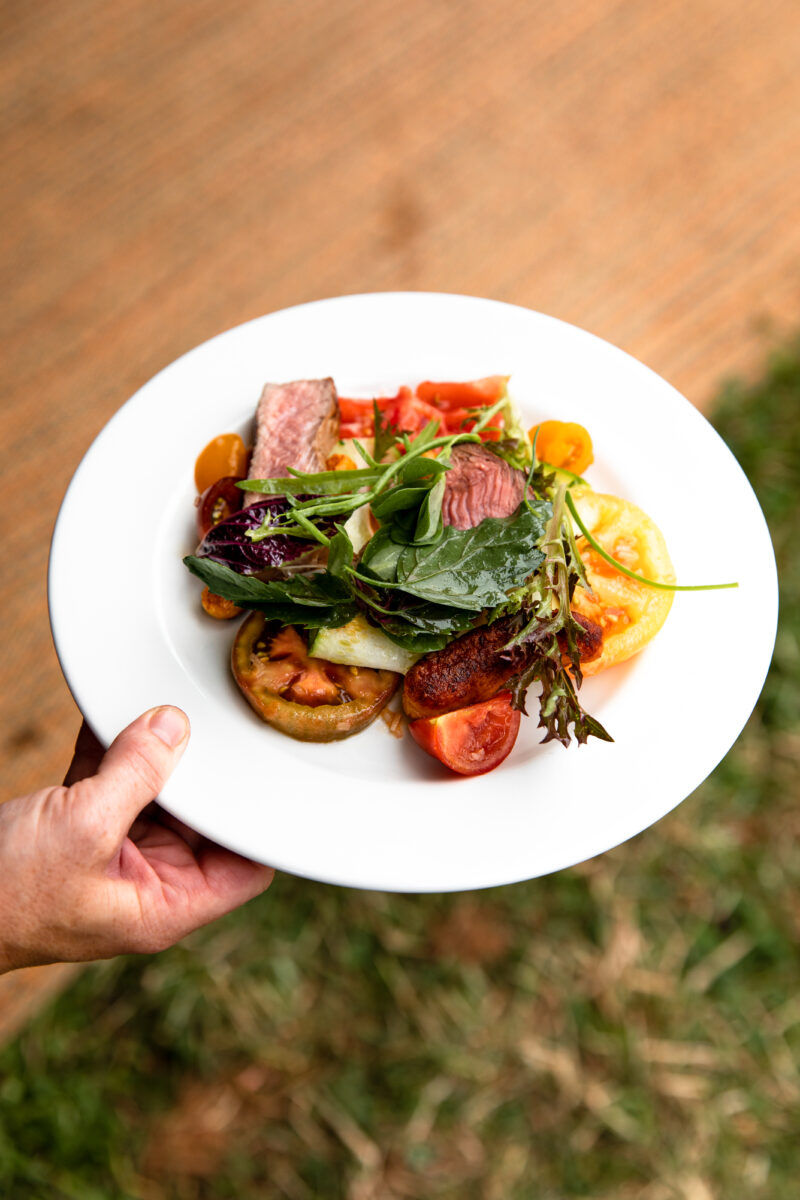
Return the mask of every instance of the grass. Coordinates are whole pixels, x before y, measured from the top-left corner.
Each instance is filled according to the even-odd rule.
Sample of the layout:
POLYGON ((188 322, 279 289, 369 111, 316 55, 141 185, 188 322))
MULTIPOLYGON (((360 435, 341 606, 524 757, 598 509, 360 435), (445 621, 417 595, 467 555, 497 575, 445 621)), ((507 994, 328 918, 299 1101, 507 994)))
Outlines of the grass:
MULTIPOLYGON (((783 614, 773 667, 757 709, 735 748, 701 789, 656 827, 603 857, 546 879, 481 893, 419 898, 346 891, 283 876, 262 899, 157 958, 120 960, 91 967, 0 1055, 0 1195, 6 1200, 214 1200, 285 1196, 292 1200, 479 1200, 706 1200, 737 1197, 795 1200, 800 1166, 800 811, 795 800, 800 739, 800 562, 793 533, 800 492, 800 346, 773 362, 758 387, 728 387, 716 409, 715 422, 752 480, 770 523, 780 567, 783 614)), ((747 629, 718 653, 747 655, 747 629)))

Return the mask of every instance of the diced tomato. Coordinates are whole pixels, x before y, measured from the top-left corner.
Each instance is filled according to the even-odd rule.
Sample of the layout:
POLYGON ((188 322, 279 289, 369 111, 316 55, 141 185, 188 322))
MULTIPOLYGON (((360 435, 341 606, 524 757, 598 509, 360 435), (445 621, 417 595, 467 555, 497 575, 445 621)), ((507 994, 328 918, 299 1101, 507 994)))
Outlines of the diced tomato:
MULTIPOLYGON (((376 403, 385 421, 399 430, 413 434, 420 432, 431 420, 439 420, 441 436, 470 431, 476 420, 474 410, 494 404, 504 393, 508 377, 496 376, 468 383, 422 383, 414 394, 409 387, 401 387, 395 396, 377 398, 376 403)), ((341 424, 340 436, 344 439, 373 436, 373 400, 339 397, 341 424)), ((498 414, 481 434, 483 440, 498 440, 502 437, 503 419, 498 414)))
POLYGON ((520 725, 520 712, 511 706, 511 692, 505 691, 486 701, 433 718, 415 720, 409 723, 409 731, 421 747, 451 770, 462 775, 475 775, 485 773, 497 767, 509 754, 516 740, 520 725))
POLYGON ((417 394, 420 399, 433 404, 439 409, 445 411, 457 408, 466 408, 487 407, 497 402, 506 390, 508 376, 492 376, 469 382, 435 382, 427 381, 420 384, 417 389, 417 394))

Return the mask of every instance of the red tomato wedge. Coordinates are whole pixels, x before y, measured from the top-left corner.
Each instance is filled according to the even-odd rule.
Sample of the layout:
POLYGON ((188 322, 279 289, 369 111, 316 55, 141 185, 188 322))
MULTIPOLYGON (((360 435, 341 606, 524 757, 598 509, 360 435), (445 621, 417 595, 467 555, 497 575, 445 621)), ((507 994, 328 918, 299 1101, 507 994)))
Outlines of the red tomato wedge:
POLYGON ((485 773, 495 768, 507 757, 514 745, 519 731, 521 714, 511 706, 511 693, 505 690, 489 700, 433 718, 421 719, 409 722, 409 729, 413 737, 423 749, 453 771, 462 775, 475 775, 485 773))

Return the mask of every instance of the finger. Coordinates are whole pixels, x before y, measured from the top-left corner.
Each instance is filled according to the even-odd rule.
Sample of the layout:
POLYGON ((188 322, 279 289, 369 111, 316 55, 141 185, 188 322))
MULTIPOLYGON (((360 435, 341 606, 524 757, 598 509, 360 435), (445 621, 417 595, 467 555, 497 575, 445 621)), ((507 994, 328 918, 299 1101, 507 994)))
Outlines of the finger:
POLYGON ((82 800, 94 808, 98 817, 106 820, 106 829, 126 832, 140 812, 156 797, 176 766, 186 747, 190 732, 188 719, 180 709, 170 706, 163 706, 148 711, 133 722, 117 736, 104 756, 95 775, 79 781, 74 787, 82 800))
POLYGON ((208 840, 201 834, 181 820, 170 813, 158 804, 154 804, 150 815, 152 821, 175 833, 195 852, 208 840))
POLYGON ((103 756, 104 749, 89 726, 84 719, 78 734, 73 759, 64 778, 64 785, 69 786, 77 781, 95 773, 103 756))
POLYGON ((263 893, 271 885, 275 873, 273 868, 247 859, 212 842, 208 843, 197 852, 197 861, 206 879, 210 892, 214 899, 211 905, 212 911, 205 919, 210 920, 222 915, 263 893))

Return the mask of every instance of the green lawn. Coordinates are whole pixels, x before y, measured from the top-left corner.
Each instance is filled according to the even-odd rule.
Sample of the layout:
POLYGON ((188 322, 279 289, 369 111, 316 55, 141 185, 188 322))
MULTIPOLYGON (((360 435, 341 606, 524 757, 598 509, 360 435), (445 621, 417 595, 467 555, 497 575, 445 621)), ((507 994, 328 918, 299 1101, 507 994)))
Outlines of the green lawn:
MULTIPOLYGON (((273 1197, 363 1200, 562 1200, 566 1197, 656 1200, 797 1200, 800 1175, 800 811, 797 794, 800 723, 800 560, 793 535, 800 498, 800 346, 772 363, 758 387, 726 389, 716 409, 715 422, 750 476, 772 528, 781 575, 782 617, 774 664, 759 706, 737 745, 705 785, 658 826, 601 858, 551 877, 487 892, 423 898, 352 892, 282 876, 262 899, 161 956, 92 966, 0 1056, 0 1196, 5 1200, 140 1200, 273 1197)), ((711 688, 714 653, 746 657, 748 629, 736 645, 710 646, 711 688)), ((725 518, 724 510, 702 516, 708 526, 725 518)))

